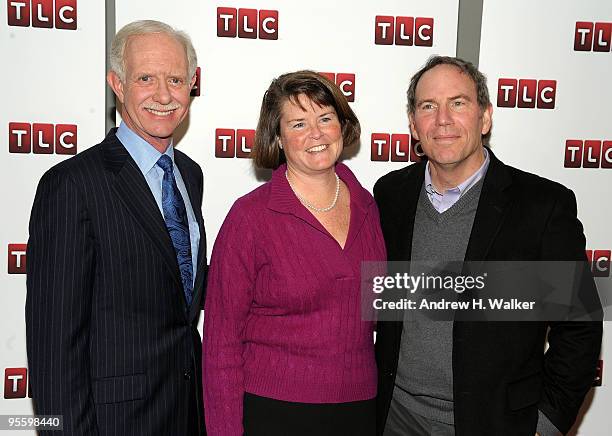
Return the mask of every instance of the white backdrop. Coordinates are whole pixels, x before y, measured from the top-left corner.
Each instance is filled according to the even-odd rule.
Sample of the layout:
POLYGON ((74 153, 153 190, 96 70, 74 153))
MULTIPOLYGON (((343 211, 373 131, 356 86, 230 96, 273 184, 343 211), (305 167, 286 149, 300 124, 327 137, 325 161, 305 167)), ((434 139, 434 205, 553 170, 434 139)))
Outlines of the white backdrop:
MULTIPOLYGON (((312 0, 307 5, 277 0, 245 0, 235 3, 186 0, 175 2, 144 0, 116 0, 116 29, 136 19, 159 19, 190 33, 197 51, 201 70, 200 95, 193 100, 191 114, 178 135, 178 147, 202 165, 205 174, 204 213, 210 255, 215 236, 232 202, 266 180, 266 173, 255 172, 250 159, 217 157, 221 140, 216 129, 255 129, 262 97, 271 80, 282 73, 304 68, 347 76, 352 82, 344 85, 354 99, 351 105, 362 123, 361 147, 346 152, 346 162, 369 190, 381 175, 408 164, 402 156, 408 133, 405 92, 411 76, 431 54, 454 55, 456 51, 458 0, 382 0, 375 2, 312 0), (217 16, 229 12, 235 8, 237 17, 248 16, 246 29, 241 21, 217 16), (223 37, 225 23, 242 29, 233 37, 223 37), (372 142, 379 139, 403 140, 398 153, 396 144, 372 142), (403 45, 411 32, 413 45, 403 45), (273 32, 263 34, 259 22, 273 32), (387 23, 394 23, 393 35, 387 23)), ((612 66, 609 52, 573 51, 576 21, 610 23, 611 5, 593 1, 578 5, 568 0, 506 3, 484 0, 480 69, 488 76, 494 108, 493 148, 505 162, 559 181, 572 188, 578 197, 579 211, 588 239, 588 248, 606 253, 612 245, 606 226, 612 216, 609 202, 612 179, 605 168, 564 168, 566 139, 612 140, 607 104, 612 93, 608 77, 612 66), (498 78, 556 80, 555 109, 524 109, 496 107, 498 78)), ((8 245, 27 242, 29 213, 38 180, 44 171, 69 155, 15 153, 16 134, 9 133, 9 122, 77 125, 77 152, 99 142, 104 137, 104 1, 80 1, 76 10, 76 30, 60 29, 67 26, 56 13, 63 6, 76 5, 77 0, 41 0, 42 14, 35 7, 27 27, 15 25, 15 14, 9 15, 11 2, 29 4, 29 0, 0 1, 0 12, 4 17, 0 32, 5 103, 0 114, 6 140, 2 178, 6 205, 1 233, 9 266, 17 260, 8 245)), ((15 379, 26 366, 24 313, 25 274, 11 274, 8 267, 0 277, 3 292, 0 296, 0 363, 4 371, 4 399, 0 399, 0 414, 32 412, 29 398, 18 398, 28 381, 15 379), (13 392, 13 379, 18 383, 18 392, 13 392)), ((580 435, 607 435, 607 405, 612 395, 604 378, 585 417, 580 435)), ((611 342, 607 336, 604 360, 610 361, 611 342)), ((609 289, 609 276, 597 280, 609 289)), ((43 134, 43 151, 49 142, 43 134)), ((64 10, 64 19, 74 17, 64 10)))
POLYGON ((403 167, 405 163, 388 164, 370 161, 370 139, 373 132, 408 133, 405 93, 410 76, 434 53, 455 55, 458 0, 419 1, 385 0, 373 2, 310 0, 307 7, 280 0, 245 0, 239 3, 185 1, 186 8, 176 8, 165 3, 145 0, 116 1, 116 29, 133 20, 145 18, 162 20, 189 33, 196 48, 201 69, 201 95, 193 101, 188 128, 178 146, 203 166, 205 174, 204 212, 210 252, 214 238, 233 202, 266 180, 257 178, 250 159, 215 158, 215 129, 256 129, 261 100, 272 79, 284 73, 301 69, 310 69, 320 72, 355 74, 355 101, 351 105, 362 123, 361 146, 358 153, 346 162, 369 190, 378 177, 393 169, 403 167), (217 37, 217 11, 219 7, 278 11, 278 40, 217 37), (375 16, 397 16, 434 18, 433 47, 386 45, 375 45, 375 16))
POLYGON ((4 149, 1 155, 3 170, 0 174, 3 202, 0 235, 7 265, 0 277, 0 368, 2 372, 4 397, 0 401, 0 414, 32 414, 31 401, 27 396, 28 381, 25 336, 24 308, 25 304, 25 274, 10 274, 9 267, 19 256, 9 251, 9 244, 26 244, 28 237, 28 225, 30 210, 38 181, 46 169, 71 156, 58 154, 54 136, 58 124, 69 124, 73 136, 64 137, 63 142, 72 147, 65 150, 79 152, 100 141, 105 132, 105 103, 104 99, 105 41, 104 1, 96 1, 50 0, 40 1, 41 9, 34 7, 26 26, 11 25, 11 18, 25 17, 31 2, 22 0, 0 1, 0 13, 2 20, 0 27, 0 51, 3 66, 0 70, 3 103, 0 112, 0 129, 3 139, 4 149), (31 132, 32 147, 30 153, 12 153, 10 142, 27 147, 25 136, 9 128, 10 123, 44 124, 43 131, 50 128, 51 138, 31 132), (52 152, 46 155, 35 151, 52 152))

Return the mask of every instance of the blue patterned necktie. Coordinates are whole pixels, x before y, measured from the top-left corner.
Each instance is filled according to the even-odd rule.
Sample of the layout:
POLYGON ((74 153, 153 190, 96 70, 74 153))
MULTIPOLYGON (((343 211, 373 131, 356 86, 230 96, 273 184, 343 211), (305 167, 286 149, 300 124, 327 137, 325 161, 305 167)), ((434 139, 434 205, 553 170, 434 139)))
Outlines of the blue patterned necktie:
POLYGON ((193 275, 190 236, 185 204, 177 186, 173 170, 173 163, 171 158, 166 155, 162 155, 157 162, 158 166, 163 169, 164 173, 162 184, 162 207, 166 225, 172 241, 175 250, 183 284, 183 288, 188 308, 191 303, 193 295, 193 283, 192 279, 193 275))

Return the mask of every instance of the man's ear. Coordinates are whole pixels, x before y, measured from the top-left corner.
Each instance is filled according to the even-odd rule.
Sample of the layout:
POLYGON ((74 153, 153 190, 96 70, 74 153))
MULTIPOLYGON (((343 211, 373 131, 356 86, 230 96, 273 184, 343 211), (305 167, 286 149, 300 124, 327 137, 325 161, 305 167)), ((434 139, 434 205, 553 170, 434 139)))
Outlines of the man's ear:
POLYGON ((111 70, 107 74, 107 82, 113 91, 117 98, 121 103, 124 103, 124 93, 123 84, 120 79, 116 72, 111 70))
POLYGON ((194 88, 193 87, 197 79, 197 73, 194 73, 193 77, 191 78, 190 87, 189 85, 190 90, 194 88))
POLYGON ((492 122, 492 115, 493 109, 491 104, 489 104, 489 105, 483 112, 482 117, 482 121, 483 125, 481 131, 481 135, 485 135, 491 130, 492 122))
POLYGON ((414 120, 414 114, 409 114, 409 125, 412 136, 412 137, 418 141, 419 139, 420 141, 419 136, 416 130, 414 120))

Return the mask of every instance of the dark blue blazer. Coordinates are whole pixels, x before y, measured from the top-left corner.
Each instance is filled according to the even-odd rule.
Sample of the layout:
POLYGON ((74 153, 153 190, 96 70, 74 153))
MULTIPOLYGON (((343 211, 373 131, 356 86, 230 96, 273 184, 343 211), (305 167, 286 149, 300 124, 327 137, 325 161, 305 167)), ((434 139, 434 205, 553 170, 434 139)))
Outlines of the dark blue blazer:
POLYGON ((201 235, 193 304, 186 308, 176 256, 161 213, 139 168, 117 138, 113 129, 101 143, 55 166, 46 172, 39 183, 31 214, 28 247, 26 319, 28 360, 35 413, 64 415, 64 432, 48 433, 54 435, 179 435, 204 434, 201 377, 201 342, 197 327, 206 276, 206 238, 202 216, 203 175, 199 166, 180 151, 175 150, 175 161, 183 177, 200 229, 201 235))

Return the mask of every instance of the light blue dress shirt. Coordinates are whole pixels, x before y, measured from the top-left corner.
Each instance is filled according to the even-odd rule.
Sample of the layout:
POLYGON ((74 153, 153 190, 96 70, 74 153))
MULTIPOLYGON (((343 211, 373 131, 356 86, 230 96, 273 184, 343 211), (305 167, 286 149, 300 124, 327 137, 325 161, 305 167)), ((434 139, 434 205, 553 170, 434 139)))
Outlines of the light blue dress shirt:
POLYGON ((425 172, 425 180, 424 182, 427 195, 433 206, 439 213, 443 213, 451 207, 472 187, 486 174, 490 160, 489 154, 486 148, 483 148, 485 159, 480 168, 470 177, 456 187, 452 188, 441 193, 437 192, 433 186, 430 171, 430 163, 427 161, 425 172))
MULTIPOLYGON (((116 133, 117 137, 127 150, 130 155, 134 160, 142 173, 153 195, 163 218, 162 195, 162 183, 164 172, 156 163, 162 155, 159 151, 135 133, 122 121, 116 133)), ((174 153, 173 144, 171 143, 164 153, 172 159, 177 186, 183 198, 185 205, 187 214, 190 236, 193 273, 192 277, 195 284, 197 268, 198 250, 200 238, 200 233, 199 228, 184 181, 180 172, 174 161, 174 153)))

